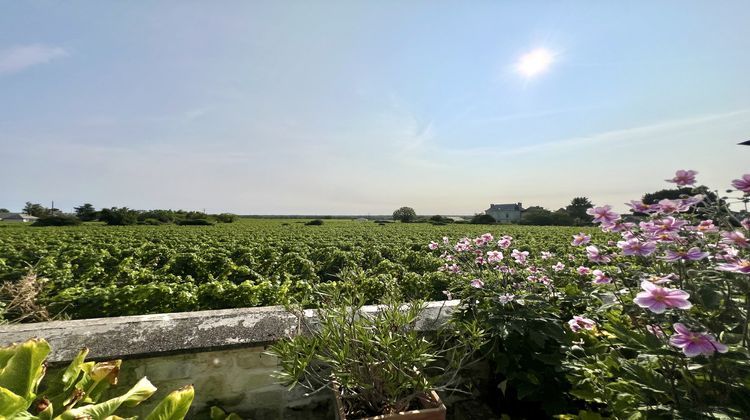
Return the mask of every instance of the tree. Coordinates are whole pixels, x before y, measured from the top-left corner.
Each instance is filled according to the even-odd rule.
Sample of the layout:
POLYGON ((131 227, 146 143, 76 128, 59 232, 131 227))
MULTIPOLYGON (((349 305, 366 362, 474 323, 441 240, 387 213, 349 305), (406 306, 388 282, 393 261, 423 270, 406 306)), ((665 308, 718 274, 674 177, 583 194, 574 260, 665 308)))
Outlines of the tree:
POLYGON ((214 216, 215 219, 220 223, 233 223, 237 218, 237 216, 233 214, 227 213, 222 213, 214 216))
POLYGON ((10 213, 10 211, 8 209, 4 208, 0 208, 0 213, 10 213))
POLYGON ((138 212, 124 207, 121 208, 113 207, 109 209, 102 209, 100 213, 99 220, 103 221, 109 225, 132 225, 137 223, 138 219, 138 212))
MULTIPOLYGON (((726 205, 726 201, 718 197, 716 193, 712 191, 706 186, 701 185, 693 188, 689 187, 685 187, 677 189, 665 189, 650 193, 645 194, 642 198, 642 203, 650 205, 655 204, 664 199, 674 200, 683 199, 698 194, 702 194, 711 202, 718 202, 722 205, 726 205)), ((707 206, 703 203, 698 203, 695 208, 690 210, 689 213, 698 213, 698 217, 701 219, 708 217, 699 211, 697 211, 707 206)), ((634 214, 638 215, 642 215, 644 214, 633 211, 634 214)))
POLYGON ((689 187, 685 187, 677 189, 665 189, 650 193, 645 194, 642 199, 643 203, 648 204, 655 204, 664 199, 668 199, 673 200, 683 198, 697 194, 702 194, 708 197, 711 201, 715 201, 718 198, 715 192, 711 191, 707 186, 700 186, 693 188, 689 187))
POLYGON ((491 215, 485 214, 475 214, 471 220, 472 225, 473 224, 495 224, 496 220, 491 215))
POLYGON ((76 216, 79 220, 84 221, 92 221, 97 219, 98 215, 96 210, 93 205, 89 203, 86 203, 81 206, 74 208, 76 216))
POLYGON ((586 211, 594 206, 587 197, 576 197, 571 200, 571 203, 564 209, 572 220, 573 223, 577 225, 583 225, 590 224, 594 218, 586 213, 586 211))
POLYGON ((573 225, 573 220, 565 209, 560 209, 554 212, 548 210, 538 206, 533 206, 525 210, 520 223, 526 225, 557 226, 566 226, 573 225))
POLYGON ((41 217, 47 215, 49 211, 45 207, 40 204, 36 203, 26 202, 23 209, 23 213, 33 216, 37 217, 41 217))
POLYGON ((404 223, 410 222, 416 219, 416 213, 414 209, 410 207, 402 207, 393 212, 393 219, 398 220, 404 223))

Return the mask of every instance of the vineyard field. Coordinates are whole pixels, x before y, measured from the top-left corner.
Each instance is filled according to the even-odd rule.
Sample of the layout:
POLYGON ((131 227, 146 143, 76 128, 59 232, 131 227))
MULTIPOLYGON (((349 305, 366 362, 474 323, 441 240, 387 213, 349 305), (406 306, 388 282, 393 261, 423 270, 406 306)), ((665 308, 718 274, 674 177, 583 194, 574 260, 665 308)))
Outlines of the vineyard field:
POLYGON ((496 237, 507 235, 514 237, 514 247, 534 253, 550 251, 562 257, 574 253, 570 242, 572 235, 583 230, 595 236, 604 234, 592 228, 452 224, 444 225, 391 223, 380 225, 370 221, 326 220, 322 226, 308 226, 300 219, 243 219, 235 223, 210 226, 133 226, 123 227, 88 224, 82 226, 41 228, 7 225, 0 226, 0 281, 17 282, 32 269, 45 281, 39 300, 57 317, 86 318, 283 304, 289 299, 305 296, 315 282, 330 288, 355 286, 362 289, 371 302, 376 302, 386 282, 395 282, 406 298, 440 299, 452 276, 439 270, 443 261, 427 248, 428 243, 446 236, 454 240, 490 232, 496 237))

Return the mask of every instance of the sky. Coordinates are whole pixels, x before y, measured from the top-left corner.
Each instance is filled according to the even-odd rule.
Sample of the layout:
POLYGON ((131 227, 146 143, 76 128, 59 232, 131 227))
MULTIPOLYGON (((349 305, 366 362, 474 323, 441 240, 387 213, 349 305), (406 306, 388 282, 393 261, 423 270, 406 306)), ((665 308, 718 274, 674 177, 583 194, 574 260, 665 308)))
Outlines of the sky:
POLYGON ((257 214, 389 214, 400 206, 412 206, 419 214, 468 215, 484 211, 492 203, 521 203, 558 209, 578 195, 623 210, 623 203, 664 187, 677 169, 697 169, 699 182, 721 190, 750 169, 750 147, 736 144, 750 138, 750 11, 749 1, 513 1, 216 1, 206 2, 26 1, 0 0, 0 206, 18 212, 27 200, 68 210, 87 201, 97 207, 164 208, 257 214), (542 53, 545 59, 529 72, 521 57, 542 53))

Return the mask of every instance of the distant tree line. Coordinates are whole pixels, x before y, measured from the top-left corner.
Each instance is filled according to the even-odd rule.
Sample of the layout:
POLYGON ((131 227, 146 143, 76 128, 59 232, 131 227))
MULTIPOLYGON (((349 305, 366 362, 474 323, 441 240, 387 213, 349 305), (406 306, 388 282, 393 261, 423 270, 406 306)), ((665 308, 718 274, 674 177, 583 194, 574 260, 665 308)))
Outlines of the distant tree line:
MULTIPOLYGON (((549 210, 539 206, 533 206, 526 208, 523 212, 519 223, 525 225, 558 226, 587 226, 592 224, 592 216, 587 214, 587 210, 595 206, 588 197, 574 197, 567 206, 554 211, 549 210)), ((717 195, 705 186, 700 186, 693 188, 685 188, 665 189, 642 195, 642 201, 646 204, 655 204, 664 199, 674 200, 697 194, 703 194, 713 201, 718 199, 717 195)), ((451 223, 464 223, 450 218, 437 215, 426 217, 417 216, 413 209, 409 207, 403 207, 393 212, 393 219, 403 222, 429 223, 440 225, 451 223)), ((494 224, 498 222, 489 214, 482 213, 474 215, 468 223, 475 224, 494 224)), ((636 219, 644 214, 633 212, 631 216, 636 219)), ((704 205, 700 204, 695 207, 699 209, 704 205)))
POLYGON ((238 219, 236 215, 227 213, 215 214, 209 214, 202 212, 178 210, 136 210, 125 207, 112 207, 98 210, 89 202, 75 208, 73 214, 65 214, 54 208, 47 208, 40 204, 27 202, 22 212, 40 218, 33 225, 38 226, 59 226, 74 225, 86 222, 101 221, 108 225, 155 225, 166 224, 189 225, 212 225, 216 223, 231 223, 238 219))

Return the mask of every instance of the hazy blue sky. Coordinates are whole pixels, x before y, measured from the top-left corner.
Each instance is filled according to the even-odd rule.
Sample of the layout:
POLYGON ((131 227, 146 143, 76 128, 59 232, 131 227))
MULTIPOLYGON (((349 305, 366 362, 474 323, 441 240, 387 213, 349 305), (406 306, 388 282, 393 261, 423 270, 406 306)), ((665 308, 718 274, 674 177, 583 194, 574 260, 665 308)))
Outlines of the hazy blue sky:
POLYGON ((110 207, 205 209, 250 214, 382 214, 407 204, 422 214, 471 214, 486 209, 489 203, 517 202, 557 209, 577 195, 586 195, 596 203, 617 205, 663 186, 676 169, 697 169, 700 181, 719 189, 750 169, 750 147, 735 146, 750 135, 750 1, 504 2, 384 1, 356 2, 277 1, 133 2, 97 1, 48 2, 0 0, 0 206, 19 210, 25 201, 54 202, 65 211, 84 202, 110 207), (530 79, 518 73, 515 66, 520 56, 539 47, 555 55, 549 70, 530 79))

